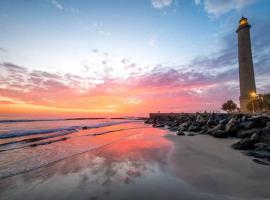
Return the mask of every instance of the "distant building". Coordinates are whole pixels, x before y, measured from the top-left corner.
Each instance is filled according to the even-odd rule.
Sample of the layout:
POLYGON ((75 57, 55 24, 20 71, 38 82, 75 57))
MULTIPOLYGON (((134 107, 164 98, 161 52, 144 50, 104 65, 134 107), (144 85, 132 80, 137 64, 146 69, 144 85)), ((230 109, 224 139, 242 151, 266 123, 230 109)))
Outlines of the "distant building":
POLYGON ((242 17, 239 21, 239 25, 237 31, 236 31, 238 35, 238 48, 239 70, 240 92, 240 108, 241 112, 250 112, 247 107, 248 103, 252 100, 252 98, 256 97, 256 89, 254 73, 252 55, 251 47, 250 34, 250 30, 251 26, 248 23, 248 22, 247 18, 242 17))

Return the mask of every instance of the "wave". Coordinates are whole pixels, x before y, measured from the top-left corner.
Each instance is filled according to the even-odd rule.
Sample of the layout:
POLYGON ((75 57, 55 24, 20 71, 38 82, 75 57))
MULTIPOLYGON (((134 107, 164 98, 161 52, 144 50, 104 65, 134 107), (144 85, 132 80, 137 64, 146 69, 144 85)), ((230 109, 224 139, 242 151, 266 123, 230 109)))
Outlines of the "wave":
POLYGON ((62 131, 71 131, 75 132, 80 128, 78 127, 75 126, 71 127, 57 128, 53 129, 37 130, 32 130, 16 131, 0 134, 0 139, 4 139, 18 137, 26 136, 30 135, 43 134, 52 133, 62 131))
POLYGON ((99 128, 109 126, 120 124, 128 123, 131 122, 135 122, 135 120, 131 121, 131 120, 127 121, 123 121, 109 122, 98 123, 93 125, 85 126, 76 126, 66 127, 51 129, 33 130, 26 130, 20 131, 22 130, 16 131, 8 132, 0 134, 0 139, 3 139, 12 138, 26 136, 40 134, 45 134, 58 132, 67 131, 76 132, 80 130, 91 129, 95 128, 99 128))
POLYGON ((93 137, 100 136, 106 134, 111 133, 128 130, 135 129, 139 129, 146 128, 144 125, 143 127, 127 128, 123 129, 119 129, 101 132, 94 133, 90 134, 76 136, 70 137, 62 137, 68 134, 70 134, 73 132, 66 132, 49 136, 40 137, 34 138, 30 138, 17 141, 8 142, 6 143, 0 144, 0 147, 4 147, 8 145, 22 143, 31 143, 29 144, 13 148, 0 149, 0 153, 1 152, 20 149, 28 147, 36 147, 41 145, 45 145, 53 143, 67 140, 72 138, 85 137, 93 137), (55 138, 56 137, 61 137, 63 138, 61 138, 54 140, 49 140, 45 142, 40 142, 39 144, 39 141, 55 138))
POLYGON ((71 120, 94 120, 107 119, 105 118, 65 118, 63 119, 17 119, 13 120, 13 119, 0 120, 0 123, 12 123, 27 122, 35 122, 50 121, 64 121, 68 120, 66 121, 71 120))

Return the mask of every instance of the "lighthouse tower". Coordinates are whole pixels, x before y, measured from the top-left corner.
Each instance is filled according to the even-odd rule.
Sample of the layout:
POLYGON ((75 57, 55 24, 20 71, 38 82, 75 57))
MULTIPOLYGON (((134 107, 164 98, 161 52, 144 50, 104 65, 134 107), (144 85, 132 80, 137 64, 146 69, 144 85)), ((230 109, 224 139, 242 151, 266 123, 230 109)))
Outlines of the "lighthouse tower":
POLYGON ((255 82, 253 64, 251 47, 250 34, 250 30, 251 26, 248 23, 248 22, 247 18, 242 17, 239 22, 239 25, 237 31, 236 31, 238 35, 238 48, 239 70, 240 92, 240 108, 241 112, 250 112, 247 108, 247 104, 252 100, 256 93, 256 89, 255 82))

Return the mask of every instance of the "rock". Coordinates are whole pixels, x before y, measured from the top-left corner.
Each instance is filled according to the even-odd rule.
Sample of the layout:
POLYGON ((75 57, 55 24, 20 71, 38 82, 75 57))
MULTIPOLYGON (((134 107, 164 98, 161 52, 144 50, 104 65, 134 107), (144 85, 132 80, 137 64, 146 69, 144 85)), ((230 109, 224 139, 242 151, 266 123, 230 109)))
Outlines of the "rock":
POLYGON ((212 119, 209 119, 206 124, 207 124, 208 127, 212 128, 218 124, 218 122, 212 119))
POLYGON ((253 124, 254 126, 254 122, 250 121, 246 121, 241 123, 240 122, 239 127, 246 129, 248 129, 252 128, 253 124))
POLYGON ((225 132, 231 136, 236 136, 237 133, 240 129, 237 122, 235 120, 231 120, 226 124, 225 128, 225 132))
POLYGON ((260 141, 264 143, 270 144, 270 128, 266 128, 268 127, 264 128, 261 130, 261 136, 260 141))
POLYGON ((177 126, 176 126, 169 127, 169 130, 172 131, 177 131, 178 129, 178 127, 177 126))
POLYGON ((198 132, 202 130, 200 126, 197 124, 193 125, 191 125, 188 129, 189 132, 198 132))
POLYGON ((183 123, 178 126, 180 127, 189 127, 191 125, 191 121, 185 121, 187 122, 183 122, 183 123))
POLYGON ((247 116, 245 115, 243 115, 241 119, 242 122, 245 122, 247 120, 247 116))
POLYGON ((270 128, 266 127, 261 130, 261 134, 264 136, 270 135, 270 128))
POLYGON ((236 143, 232 144, 232 148, 242 150, 253 150, 255 148, 254 144, 255 146, 255 141, 251 139, 247 138, 243 138, 245 139, 242 139, 236 143))
POLYGON ((211 135, 215 132, 219 130, 223 130, 224 129, 224 125, 220 124, 217 125, 213 128, 212 129, 208 129, 207 133, 211 135))
POLYGON ((177 133, 176 134, 180 136, 184 136, 185 135, 183 131, 177 131, 177 133))
POLYGON ((206 130, 202 130, 196 133, 202 135, 208 134, 207 133, 207 131, 206 130))
POLYGON ((153 127, 158 128, 166 127, 165 126, 165 124, 161 123, 156 123, 158 124, 153 124, 153 127))
POLYGON ((269 163, 258 159, 253 159, 254 162, 259 164, 266 165, 270 165, 269 163))
POLYGON ((186 132, 186 134, 184 135, 189 136, 195 136, 196 134, 192 132, 186 132))
POLYGON ((255 151, 269 151, 270 153, 270 144, 264 143, 256 143, 255 146, 255 151))
POLYGON ((260 129, 252 129, 250 130, 242 130, 238 131, 236 137, 239 138, 247 138, 251 137, 254 133, 259 133, 260 131, 260 129))
POLYGON ((148 119, 143 123, 148 124, 152 124, 153 122, 150 118, 148 119))
POLYGON ((228 134, 223 130, 217 130, 213 132, 212 131, 212 135, 217 138, 223 138, 228 137, 228 134))
POLYGON ((198 115, 196 119, 196 122, 201 125, 207 124, 206 123, 207 121, 205 119, 202 115, 198 115))
POLYGON ((256 132, 252 134, 250 138, 252 140, 256 142, 258 142, 260 138, 260 134, 257 132, 256 132))
POLYGON ((225 125, 228 121, 227 119, 223 119, 219 121, 219 124, 221 124, 225 125))
POLYGON ((267 122, 266 127, 266 128, 270 128, 270 122, 267 122))
POLYGON ((266 125, 269 120, 269 118, 265 116, 260 115, 258 116, 253 116, 248 119, 248 120, 253 122, 254 123, 253 126, 254 127, 262 128, 267 126, 266 125))
POLYGON ((270 152, 266 151, 261 151, 252 150, 245 152, 246 155, 258 158, 267 159, 265 158, 270 158, 270 152))

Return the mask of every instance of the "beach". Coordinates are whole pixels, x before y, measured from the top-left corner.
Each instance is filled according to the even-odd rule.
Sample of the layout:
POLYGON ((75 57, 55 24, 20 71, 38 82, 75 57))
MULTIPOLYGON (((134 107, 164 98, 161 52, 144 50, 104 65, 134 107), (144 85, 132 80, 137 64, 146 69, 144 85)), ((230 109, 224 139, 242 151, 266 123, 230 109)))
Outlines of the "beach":
MULTIPOLYGON (((51 129, 59 130, 51 133, 42 133, 11 138, 1 139, 1 144, 13 141, 25 140, 10 146, 5 145, 0 148, 10 148, 10 150, 0 152, 1 160, 0 171, 1 175, 0 184, 0 199, 84 199, 164 199, 214 199, 223 200, 270 199, 270 194, 269 190, 270 180, 269 166, 259 165, 253 162, 250 157, 245 156, 239 151, 232 150, 230 145, 237 140, 228 138, 222 140, 213 138, 206 135, 198 135, 193 137, 185 136, 179 137, 174 133, 164 129, 153 128, 149 125, 145 125, 142 121, 112 120, 97 120, 91 122, 91 128, 86 126, 91 121, 79 121, 68 122, 69 126, 62 121, 53 126, 53 122, 44 122, 51 124, 51 129), (58 137, 43 139, 46 141, 25 142, 27 138, 38 138, 58 134, 58 137), (70 131, 70 122, 72 127, 76 126, 76 131, 63 135, 63 130, 59 131, 60 126, 70 131), (67 138, 61 141, 63 137, 67 138)), ((36 126, 41 127, 40 122, 36 126)))

